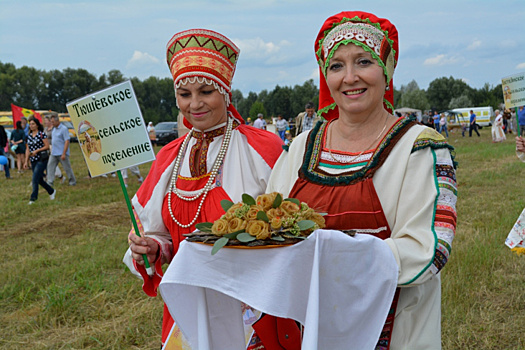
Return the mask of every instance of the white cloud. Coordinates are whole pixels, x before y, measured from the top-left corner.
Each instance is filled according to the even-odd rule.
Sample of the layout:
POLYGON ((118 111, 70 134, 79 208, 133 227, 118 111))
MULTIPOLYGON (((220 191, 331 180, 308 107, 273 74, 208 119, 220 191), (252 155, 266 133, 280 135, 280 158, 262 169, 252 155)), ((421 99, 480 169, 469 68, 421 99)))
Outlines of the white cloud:
POLYGON ((150 64, 157 64, 161 61, 160 60, 153 56, 147 53, 145 53, 138 51, 134 51, 132 57, 128 60, 127 64, 127 68, 139 65, 150 64))
POLYGON ((291 45, 289 41, 283 40, 277 43, 271 42, 272 41, 266 42, 261 38, 257 37, 258 38, 244 40, 240 39, 235 39, 233 40, 239 47, 241 51, 241 56, 244 59, 261 59, 266 60, 270 63, 276 63, 282 60, 279 58, 282 57, 281 48, 291 45))
POLYGON ((440 54, 434 57, 428 58, 424 61, 424 65, 429 66, 435 66, 435 65, 439 66, 453 64, 458 62, 460 60, 456 57, 452 56, 449 57, 444 54, 440 54))
POLYGON ((467 50, 475 50, 475 49, 480 47, 482 43, 481 40, 476 39, 476 40, 473 41, 467 48, 467 50))
POLYGON ((521 63, 516 66, 516 69, 525 69, 525 62, 521 63))

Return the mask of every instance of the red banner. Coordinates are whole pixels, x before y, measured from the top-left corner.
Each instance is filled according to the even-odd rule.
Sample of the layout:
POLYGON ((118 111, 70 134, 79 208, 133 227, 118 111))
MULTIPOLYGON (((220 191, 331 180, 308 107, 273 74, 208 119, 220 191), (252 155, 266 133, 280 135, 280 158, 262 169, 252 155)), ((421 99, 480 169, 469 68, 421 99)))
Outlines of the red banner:
POLYGON ((29 116, 33 116, 39 120, 42 124, 42 119, 40 114, 31 109, 27 109, 25 108, 19 107, 13 104, 11 104, 12 115, 13 119, 13 127, 16 128, 16 122, 20 120, 23 116, 24 117, 28 118, 29 116))

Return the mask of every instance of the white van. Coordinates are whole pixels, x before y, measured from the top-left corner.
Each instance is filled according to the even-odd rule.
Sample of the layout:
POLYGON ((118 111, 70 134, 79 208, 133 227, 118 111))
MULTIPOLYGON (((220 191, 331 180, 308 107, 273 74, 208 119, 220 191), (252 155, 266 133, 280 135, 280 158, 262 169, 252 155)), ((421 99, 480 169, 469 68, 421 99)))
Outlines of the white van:
POLYGON ((492 107, 472 107, 468 108, 458 108, 450 110, 449 117, 448 116, 450 126, 460 126, 462 121, 469 125, 470 121, 470 111, 472 110, 476 116, 476 123, 481 126, 491 126, 495 116, 494 112, 492 107))

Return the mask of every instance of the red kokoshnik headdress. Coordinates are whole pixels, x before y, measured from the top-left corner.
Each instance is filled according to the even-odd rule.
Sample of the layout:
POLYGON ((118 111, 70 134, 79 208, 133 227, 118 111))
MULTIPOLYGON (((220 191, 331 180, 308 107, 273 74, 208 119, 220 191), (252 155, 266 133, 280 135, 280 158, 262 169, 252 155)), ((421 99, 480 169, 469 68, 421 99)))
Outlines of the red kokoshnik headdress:
POLYGON ((387 80, 387 84, 390 88, 385 92, 384 99, 385 108, 391 113, 393 112, 393 77, 394 69, 397 64, 398 54, 398 33, 396 27, 386 19, 379 18, 372 14, 358 11, 342 12, 327 19, 320 30, 316 39, 314 47, 320 71, 320 83, 319 110, 317 114, 328 120, 337 118, 339 114, 338 109, 331 95, 325 79, 329 60, 333 55, 335 51, 341 44, 345 45, 351 43, 359 46, 372 55, 383 69, 387 80))
MULTIPOLYGON (((238 47, 229 39, 221 34, 210 30, 202 29, 192 29, 176 33, 167 44, 167 62, 174 80, 174 86, 175 90, 181 86, 190 82, 192 83, 196 81, 214 86, 225 98, 228 110, 238 122, 244 123, 243 119, 235 108, 231 103, 231 86, 236 64, 240 51, 238 47)), ((184 117, 184 124, 191 129, 191 124, 184 117)))

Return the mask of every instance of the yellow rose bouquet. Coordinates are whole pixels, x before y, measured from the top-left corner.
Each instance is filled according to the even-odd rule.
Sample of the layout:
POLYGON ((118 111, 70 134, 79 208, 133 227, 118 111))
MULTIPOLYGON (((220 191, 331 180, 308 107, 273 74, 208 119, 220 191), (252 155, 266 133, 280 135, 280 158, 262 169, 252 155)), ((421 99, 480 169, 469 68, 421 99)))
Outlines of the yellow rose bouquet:
POLYGON ((236 203, 226 200, 221 200, 221 205, 226 213, 213 223, 200 223, 195 226, 200 231, 186 235, 188 241, 198 241, 211 244, 213 242, 212 255, 226 245, 252 247, 274 245, 289 245, 304 239, 316 229, 325 228, 325 221, 322 214, 315 211, 305 203, 293 198, 284 199, 280 193, 275 192, 258 196, 256 199, 247 194, 242 194, 242 202, 236 203))

